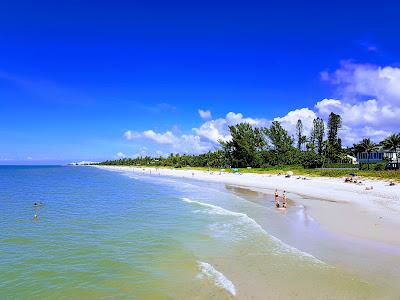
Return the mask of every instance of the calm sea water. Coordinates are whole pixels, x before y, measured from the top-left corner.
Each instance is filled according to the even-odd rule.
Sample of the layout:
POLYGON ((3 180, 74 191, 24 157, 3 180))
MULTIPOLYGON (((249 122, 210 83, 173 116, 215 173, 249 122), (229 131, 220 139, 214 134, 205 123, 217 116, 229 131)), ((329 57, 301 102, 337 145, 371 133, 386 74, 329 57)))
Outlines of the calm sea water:
POLYGON ((273 210, 249 200, 253 195, 233 191, 225 186, 130 172, 114 172, 88 167, 44 167, 2 166, 0 170, 0 299, 232 299, 292 299, 394 299, 392 294, 382 290, 378 285, 350 272, 331 265, 305 252, 290 246, 271 234, 278 223, 274 223, 273 210), (41 208, 34 208, 33 203, 40 201, 46 204, 41 208), (261 221, 269 215, 270 226, 261 221), (40 217, 36 222, 32 219, 36 213, 40 217))

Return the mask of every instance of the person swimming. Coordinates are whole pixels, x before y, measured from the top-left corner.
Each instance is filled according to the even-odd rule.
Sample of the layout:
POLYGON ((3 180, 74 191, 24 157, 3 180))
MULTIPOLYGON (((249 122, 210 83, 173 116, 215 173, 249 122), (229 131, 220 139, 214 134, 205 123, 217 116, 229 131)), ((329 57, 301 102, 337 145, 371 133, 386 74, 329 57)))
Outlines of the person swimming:
POLYGON ((42 207, 44 204, 41 202, 35 202, 34 205, 34 207, 42 207))
POLYGON ((284 191, 282 197, 282 207, 285 208, 287 207, 287 200, 286 191, 284 191))
POLYGON ((38 215, 35 214, 33 217, 34 222, 35 221, 38 221, 39 218, 38 215))
POLYGON ((280 207, 279 200, 279 195, 277 189, 276 189, 274 194, 275 200, 275 205, 278 209, 280 207))

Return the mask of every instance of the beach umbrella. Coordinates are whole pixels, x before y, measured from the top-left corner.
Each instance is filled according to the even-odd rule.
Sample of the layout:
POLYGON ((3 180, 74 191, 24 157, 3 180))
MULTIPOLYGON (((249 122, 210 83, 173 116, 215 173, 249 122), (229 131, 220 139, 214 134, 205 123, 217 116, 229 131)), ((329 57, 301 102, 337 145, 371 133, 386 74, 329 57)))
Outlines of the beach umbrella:
POLYGON ((287 175, 292 176, 293 174, 293 172, 292 171, 288 171, 287 174, 287 175))

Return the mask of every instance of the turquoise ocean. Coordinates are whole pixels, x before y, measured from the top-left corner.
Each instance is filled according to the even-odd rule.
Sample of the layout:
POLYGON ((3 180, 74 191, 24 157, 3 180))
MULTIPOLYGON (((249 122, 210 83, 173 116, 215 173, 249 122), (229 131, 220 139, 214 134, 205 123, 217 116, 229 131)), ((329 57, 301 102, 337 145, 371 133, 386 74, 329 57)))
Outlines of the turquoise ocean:
MULTIPOLYGON (((278 215, 274 209, 272 197, 236 187, 179 178, 165 177, 138 172, 112 171, 89 167, 47 166, 0 166, 0 299, 294 299, 398 299, 399 292, 394 285, 385 285, 387 273, 375 275, 363 268, 363 263, 359 262, 360 267, 349 268, 341 261, 352 261, 352 252, 345 247, 335 253, 329 241, 336 238, 322 232, 311 218, 305 221, 300 209, 294 206, 288 210, 287 215, 278 215), (34 208, 34 202, 44 202, 44 207, 34 208), (38 220, 32 220, 36 213, 38 220)), ((388 282, 395 282, 397 274, 390 274, 388 282)))

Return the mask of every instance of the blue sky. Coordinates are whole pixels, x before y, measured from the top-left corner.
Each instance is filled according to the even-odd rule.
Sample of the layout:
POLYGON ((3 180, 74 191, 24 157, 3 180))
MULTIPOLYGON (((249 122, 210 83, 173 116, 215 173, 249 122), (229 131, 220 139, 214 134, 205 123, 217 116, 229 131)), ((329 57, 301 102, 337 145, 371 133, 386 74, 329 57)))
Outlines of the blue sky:
POLYGON ((0 163, 61 163, 77 160, 96 160, 144 154, 158 155, 172 152, 197 153, 216 148, 216 138, 228 138, 226 125, 245 120, 262 127, 277 117, 290 132, 295 121, 302 117, 307 127, 314 116, 326 117, 330 110, 344 115, 343 139, 348 144, 367 135, 377 140, 391 132, 398 131, 400 123, 395 116, 400 110, 400 20, 398 16, 400 5, 393 1, 286 1, 116 1, 110 2, 94 1, 11 1, 0 5, 0 163), (199 110, 210 111, 210 115, 200 117, 199 110))

